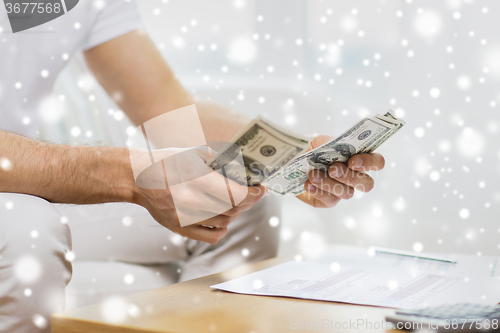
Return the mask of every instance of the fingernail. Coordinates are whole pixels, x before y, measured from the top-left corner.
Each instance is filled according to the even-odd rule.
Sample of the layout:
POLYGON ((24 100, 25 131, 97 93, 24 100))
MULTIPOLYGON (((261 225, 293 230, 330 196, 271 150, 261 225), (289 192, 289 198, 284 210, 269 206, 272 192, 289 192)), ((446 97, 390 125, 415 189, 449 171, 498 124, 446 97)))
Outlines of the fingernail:
POLYGON ((316 187, 314 185, 310 184, 309 183, 307 187, 308 191, 315 191, 316 189, 316 187))
POLYGON ((330 176, 333 177, 340 177, 341 175, 341 170, 339 168, 335 167, 334 167, 330 173, 330 176))
POLYGON ((363 164, 363 162, 362 158, 358 157, 356 158, 355 158, 353 162, 353 166, 356 168, 360 168, 363 164))

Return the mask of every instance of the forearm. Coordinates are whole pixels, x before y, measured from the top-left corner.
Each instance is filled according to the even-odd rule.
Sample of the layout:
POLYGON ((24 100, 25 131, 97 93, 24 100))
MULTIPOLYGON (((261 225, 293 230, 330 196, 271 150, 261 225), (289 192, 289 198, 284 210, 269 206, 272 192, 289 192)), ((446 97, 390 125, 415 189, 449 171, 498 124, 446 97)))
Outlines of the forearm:
POLYGON ((134 182, 127 148, 72 146, 49 144, 30 139, 0 130, 0 156, 7 159, 11 163, 4 163, 4 168, 0 168, 0 192, 22 193, 38 196, 55 203, 92 204, 110 202, 133 201, 134 182))
POLYGON ((210 103, 196 102, 189 92, 183 87, 159 52, 146 34, 140 31, 136 31, 115 39, 85 52, 85 56, 89 66, 98 80, 108 93, 137 126, 160 115, 192 104, 196 104, 207 142, 222 142, 229 141, 248 121, 244 116, 224 107, 210 103))
MULTIPOLYGON (((241 130, 249 121, 246 117, 236 112, 218 104, 205 102, 195 102, 196 107, 207 143, 214 142, 229 142, 237 132, 241 130)), ((178 133, 158 133, 158 135, 149 135, 148 138, 158 147, 164 148, 169 147, 172 136, 176 136, 177 142, 185 133, 178 133)), ((149 109, 144 111, 144 122, 167 112, 164 106, 165 104, 160 101, 158 104, 154 105, 149 109)), ((173 122, 175 118, 170 118, 173 122)))

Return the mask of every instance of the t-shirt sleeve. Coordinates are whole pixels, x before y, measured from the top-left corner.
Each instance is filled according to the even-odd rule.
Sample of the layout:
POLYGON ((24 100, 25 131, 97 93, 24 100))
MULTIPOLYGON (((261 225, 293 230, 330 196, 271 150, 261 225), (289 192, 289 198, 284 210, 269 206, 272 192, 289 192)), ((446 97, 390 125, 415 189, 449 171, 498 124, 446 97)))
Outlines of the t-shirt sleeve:
POLYGON ((104 7, 99 10, 87 36, 83 43, 82 48, 83 50, 87 50, 125 34, 135 30, 143 28, 141 20, 135 0, 106 0, 104 3, 104 7))

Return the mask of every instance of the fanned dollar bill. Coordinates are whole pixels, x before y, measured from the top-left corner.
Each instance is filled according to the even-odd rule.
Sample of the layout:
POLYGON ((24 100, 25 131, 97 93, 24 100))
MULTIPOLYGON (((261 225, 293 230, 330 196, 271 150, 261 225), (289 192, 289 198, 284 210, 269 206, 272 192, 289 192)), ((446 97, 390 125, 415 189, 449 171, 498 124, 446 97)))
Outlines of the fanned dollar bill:
POLYGON ((275 125, 259 116, 251 122, 244 128, 227 144, 215 155, 210 166, 216 171, 228 178, 235 181, 240 184, 249 185, 255 185, 260 184, 286 166, 309 147, 309 140, 301 136, 292 133, 275 125), (246 173, 241 173, 243 166, 246 173), (241 152, 242 158, 238 158, 241 152))
POLYGON ((386 114, 382 115, 377 114, 375 117, 378 119, 394 125, 395 126, 392 131, 380 139, 370 147, 361 153, 371 153, 383 143, 387 140, 398 131, 406 124, 403 120, 398 118, 393 114, 392 110, 389 110, 386 114))
POLYGON ((374 146, 394 129, 394 125, 370 116, 361 120, 341 135, 317 148, 302 155, 294 161, 264 182, 264 185, 276 192, 283 195, 290 193, 296 195, 305 192, 304 184, 307 180, 311 171, 315 169, 326 171, 331 164, 337 162, 346 163, 350 157, 361 152, 371 151, 374 146))
POLYGON ((304 185, 312 169, 320 169, 326 171, 331 164, 337 162, 346 163, 351 156, 361 153, 371 153, 404 126, 405 122, 395 116, 390 109, 386 114, 366 117, 358 122, 341 135, 317 148, 302 154, 309 146, 309 141, 305 138, 292 133, 281 128, 260 117, 256 118, 235 136, 230 143, 226 144, 213 159, 211 167, 225 176, 241 184, 253 185, 263 184, 273 191, 282 195, 289 194, 297 195, 304 192, 304 185), (243 158, 237 159, 241 151, 243 158), (241 172, 243 166, 245 171, 241 172))

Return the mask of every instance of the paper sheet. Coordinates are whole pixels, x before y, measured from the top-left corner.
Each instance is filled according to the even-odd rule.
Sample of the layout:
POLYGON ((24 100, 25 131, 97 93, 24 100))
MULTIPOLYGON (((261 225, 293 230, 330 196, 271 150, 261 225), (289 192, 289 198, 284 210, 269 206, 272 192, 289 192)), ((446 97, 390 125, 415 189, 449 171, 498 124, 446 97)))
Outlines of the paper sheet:
POLYGON ((428 306, 437 306, 448 303, 467 302, 489 305, 499 304, 500 300, 500 257, 495 257, 464 255, 452 255, 458 263, 450 263, 418 258, 414 258, 389 254, 375 254, 368 252, 338 250, 328 252, 319 257, 301 262, 288 262, 223 283, 211 287, 236 293, 271 296, 278 296, 328 301, 407 309, 428 306))

